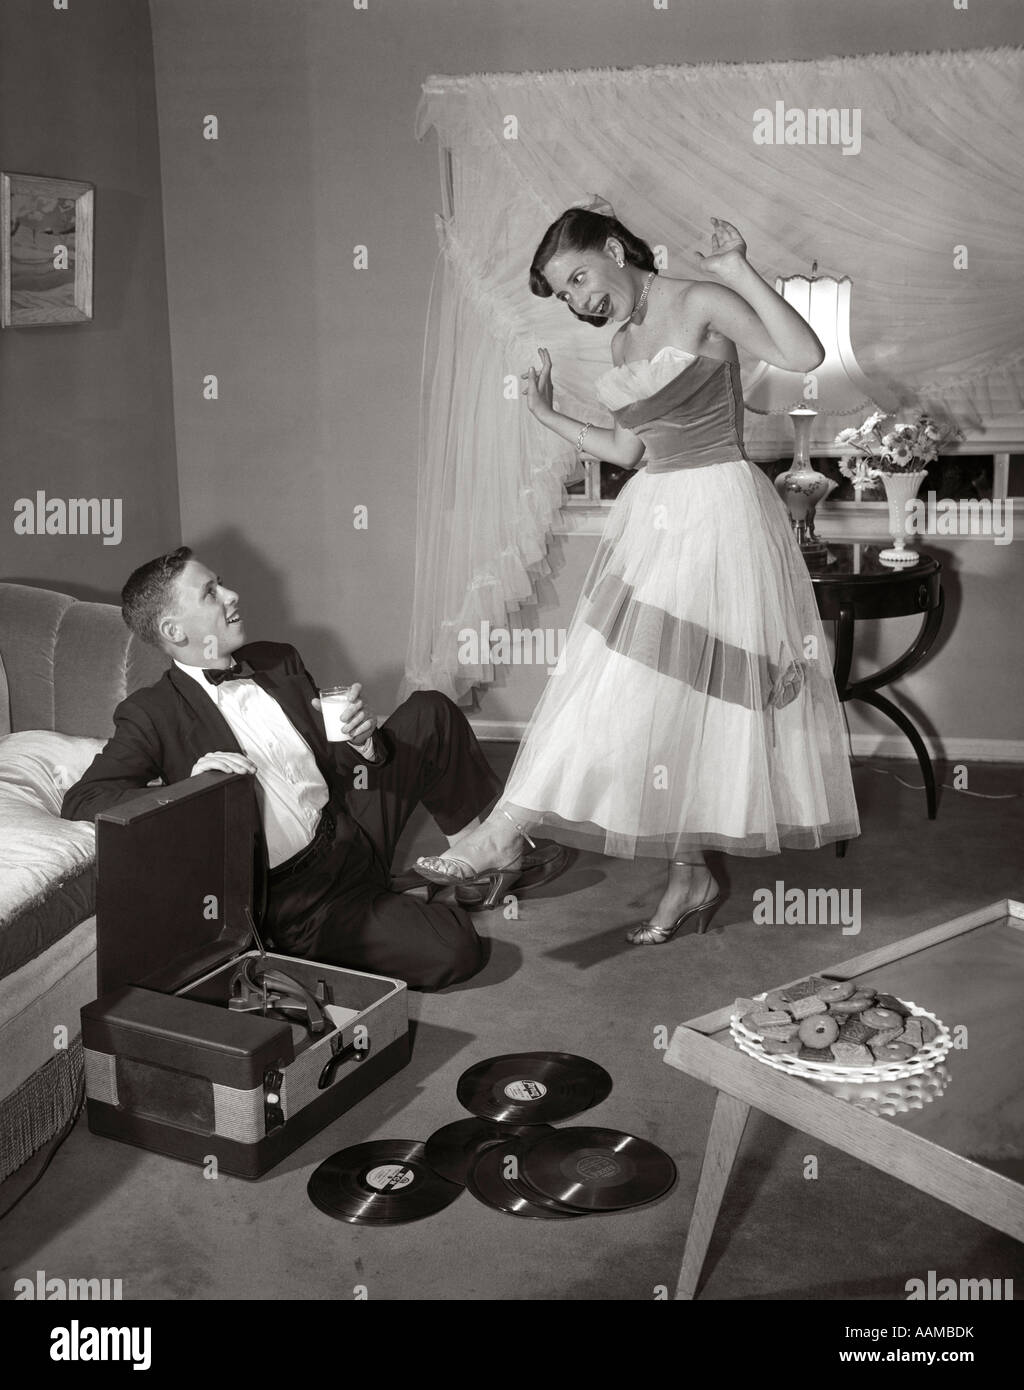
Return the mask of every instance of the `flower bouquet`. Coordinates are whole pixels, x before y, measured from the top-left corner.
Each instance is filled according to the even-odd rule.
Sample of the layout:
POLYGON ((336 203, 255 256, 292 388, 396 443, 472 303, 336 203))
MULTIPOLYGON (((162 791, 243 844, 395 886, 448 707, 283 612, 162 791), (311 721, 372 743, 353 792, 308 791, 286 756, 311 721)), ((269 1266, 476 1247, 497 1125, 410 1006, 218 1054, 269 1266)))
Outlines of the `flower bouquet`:
POLYGON ((839 469, 853 484, 856 498, 860 500, 863 488, 875 479, 882 481, 889 506, 889 528, 895 547, 879 552, 882 562, 897 566, 917 564, 917 556, 905 546, 907 505, 915 496, 927 473, 927 465, 936 459, 942 446, 963 435, 959 428, 951 424, 940 425, 922 413, 913 425, 895 421, 884 434, 881 426, 887 418, 885 412, 876 411, 857 429, 845 429, 836 436, 834 443, 854 451, 840 458, 839 469))

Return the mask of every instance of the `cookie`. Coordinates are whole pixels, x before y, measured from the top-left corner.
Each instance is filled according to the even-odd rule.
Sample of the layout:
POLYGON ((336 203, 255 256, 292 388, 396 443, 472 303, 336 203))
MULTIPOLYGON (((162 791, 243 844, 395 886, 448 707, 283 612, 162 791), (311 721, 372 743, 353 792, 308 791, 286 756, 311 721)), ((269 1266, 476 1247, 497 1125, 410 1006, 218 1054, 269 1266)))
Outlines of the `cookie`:
POLYGON ((789 1011, 794 1019, 801 1020, 813 1015, 826 1014, 828 1007, 825 1002, 815 995, 810 995, 795 1001, 789 1006, 789 1011))
POLYGON ((776 1011, 785 1011, 791 1001, 786 988, 768 991, 763 1002, 760 1007, 776 1011))
POLYGON ((842 1065, 851 1066, 872 1066, 875 1062, 874 1054, 864 1045, 841 1041, 837 1041, 832 1044, 831 1050, 836 1062, 842 1065))
POLYGON ((853 1015, 846 1018, 840 1029, 839 1038, 842 1042, 852 1045, 864 1044, 872 1035, 872 1030, 864 1025, 859 1016, 853 1015))
POLYGON ((902 1032, 897 1040, 913 1047, 915 1051, 921 1048, 924 1042, 923 1031, 920 1020, 913 1018, 908 1018, 902 1032))
POLYGON ((800 1059, 820 1063, 829 1063, 834 1061, 832 1050, 828 1047, 817 1049, 802 1045, 798 1054, 800 1059))
POLYGON ((771 1037, 766 1037, 763 1041, 763 1046, 765 1053, 773 1055, 798 1055, 801 1050, 801 1044, 798 1037, 794 1036, 788 1040, 771 1037))
POLYGON ((794 1022, 783 1025, 774 1025, 761 1030, 762 1039, 789 1040, 796 1036, 800 1025, 794 1022))
POLYGON ((939 1029, 935 1022, 928 1018, 919 1016, 918 1021, 920 1024, 922 1032, 923 1045, 927 1046, 937 1038, 939 1034, 939 1029))
POLYGON ((799 1028, 799 1038, 806 1047, 818 1050, 828 1048, 839 1036, 839 1024, 835 1019, 824 1013, 804 1019, 799 1028))
POLYGON ((785 1025, 791 1022, 790 1016, 785 1011, 763 1009, 763 1007, 748 1016, 752 1019, 755 1030, 776 1025, 785 1025))
POLYGON ((874 1006, 862 1012, 862 1020, 866 1025, 875 1029, 888 1029, 894 1027, 903 1027, 903 1017, 895 1011, 881 1007, 874 1006))
POLYGON ((829 1004, 845 1000, 851 997, 858 992, 856 987, 851 981, 829 981, 816 991, 817 997, 829 1004))
POLYGON ((896 1027, 882 1030, 874 1030, 867 1041, 869 1046, 876 1045, 885 1045, 891 1042, 899 1040, 902 1034, 902 1028, 896 1027))
POLYGON ((876 994, 876 1002, 878 1006, 893 1010, 905 1017, 911 1016, 911 1011, 907 1008, 905 1004, 894 996, 887 993, 880 992, 876 994))
POLYGON ((861 1013, 874 1005, 874 996, 863 992, 858 992, 846 1000, 834 1002, 829 1008, 835 1015, 844 1014, 848 1015, 861 1013))
POLYGON ((791 1004, 816 993, 818 987, 828 983, 818 977, 813 977, 770 991, 766 996, 766 1004, 773 1008, 789 1008, 791 1004))

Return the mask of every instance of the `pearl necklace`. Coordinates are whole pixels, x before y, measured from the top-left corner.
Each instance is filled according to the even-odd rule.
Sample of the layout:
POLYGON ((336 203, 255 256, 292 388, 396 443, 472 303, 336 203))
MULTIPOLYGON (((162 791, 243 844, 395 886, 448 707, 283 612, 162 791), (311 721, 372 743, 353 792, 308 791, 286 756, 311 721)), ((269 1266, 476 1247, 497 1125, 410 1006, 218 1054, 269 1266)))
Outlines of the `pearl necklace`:
POLYGON ((635 319, 636 315, 642 310, 646 302, 650 287, 657 272, 652 270, 649 274, 640 296, 630 316, 631 320, 635 319))

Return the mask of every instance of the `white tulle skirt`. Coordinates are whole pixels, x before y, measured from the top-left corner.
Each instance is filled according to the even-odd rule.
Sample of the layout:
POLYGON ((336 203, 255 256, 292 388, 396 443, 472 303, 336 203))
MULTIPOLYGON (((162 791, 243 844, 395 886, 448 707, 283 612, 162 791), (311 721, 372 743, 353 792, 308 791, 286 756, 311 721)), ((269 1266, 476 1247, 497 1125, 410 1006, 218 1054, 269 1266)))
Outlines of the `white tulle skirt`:
POLYGON ((539 826, 553 838, 618 857, 679 857, 709 848, 752 857, 790 848, 810 848, 860 834, 848 759, 846 733, 809 575, 774 486, 756 465, 738 461, 655 474, 642 469, 622 490, 611 513, 569 630, 559 673, 551 676, 521 744, 501 803, 511 814, 539 826))

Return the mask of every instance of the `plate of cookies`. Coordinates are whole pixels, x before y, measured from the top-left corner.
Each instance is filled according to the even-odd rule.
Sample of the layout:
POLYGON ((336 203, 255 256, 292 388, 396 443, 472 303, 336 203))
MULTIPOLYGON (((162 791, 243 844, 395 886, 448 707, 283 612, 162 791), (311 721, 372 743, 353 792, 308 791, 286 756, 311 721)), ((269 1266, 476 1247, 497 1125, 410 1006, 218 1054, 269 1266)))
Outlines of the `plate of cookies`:
POLYGON ((944 1059, 953 1043, 948 1029, 937 1017, 921 1007, 863 983, 815 976, 748 999, 737 999, 730 1021, 731 1036, 742 1051, 776 1069, 811 1080, 884 1081, 914 1076, 932 1068, 944 1059))

